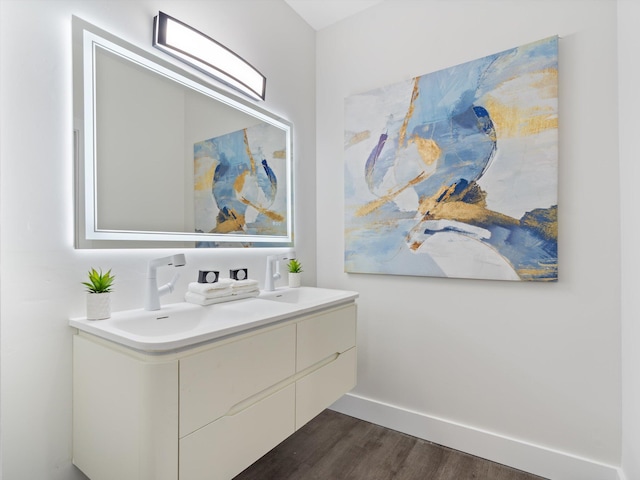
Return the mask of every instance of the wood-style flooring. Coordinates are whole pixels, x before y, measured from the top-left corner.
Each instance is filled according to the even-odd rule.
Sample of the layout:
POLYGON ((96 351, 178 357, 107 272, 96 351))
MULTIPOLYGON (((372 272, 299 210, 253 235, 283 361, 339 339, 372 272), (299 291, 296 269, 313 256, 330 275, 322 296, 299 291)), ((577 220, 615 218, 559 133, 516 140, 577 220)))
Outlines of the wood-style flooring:
POLYGON ((325 411, 236 477, 234 480, 456 480, 542 480, 536 476, 438 445, 330 410, 325 411))

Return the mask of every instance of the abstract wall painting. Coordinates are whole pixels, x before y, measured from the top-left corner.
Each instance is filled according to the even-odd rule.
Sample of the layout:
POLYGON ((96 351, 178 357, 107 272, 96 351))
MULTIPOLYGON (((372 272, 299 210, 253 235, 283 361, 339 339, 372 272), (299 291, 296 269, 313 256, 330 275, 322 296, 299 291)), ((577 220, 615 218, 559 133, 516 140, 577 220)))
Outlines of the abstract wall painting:
POLYGON ((348 97, 345 101, 345 272, 523 281, 557 281, 558 75, 558 37, 552 37, 365 93, 348 97))
POLYGON ((274 236, 286 239, 290 233, 288 191, 290 187, 286 149, 287 135, 281 129, 267 123, 259 124, 194 144, 194 183, 195 231, 243 238, 250 243, 253 237, 257 238, 274 236))

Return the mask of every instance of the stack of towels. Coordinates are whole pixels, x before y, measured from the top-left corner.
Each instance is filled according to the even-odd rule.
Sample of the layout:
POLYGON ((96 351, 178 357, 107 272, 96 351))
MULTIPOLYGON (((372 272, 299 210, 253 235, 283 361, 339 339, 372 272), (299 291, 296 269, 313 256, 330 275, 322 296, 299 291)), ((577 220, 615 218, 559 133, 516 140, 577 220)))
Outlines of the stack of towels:
POLYGON ((193 282, 188 285, 188 290, 185 296, 185 301, 191 303, 202 305, 207 305, 244 298, 254 297, 260 294, 258 281, 250 279, 243 280, 221 279, 214 283, 203 283, 193 282))

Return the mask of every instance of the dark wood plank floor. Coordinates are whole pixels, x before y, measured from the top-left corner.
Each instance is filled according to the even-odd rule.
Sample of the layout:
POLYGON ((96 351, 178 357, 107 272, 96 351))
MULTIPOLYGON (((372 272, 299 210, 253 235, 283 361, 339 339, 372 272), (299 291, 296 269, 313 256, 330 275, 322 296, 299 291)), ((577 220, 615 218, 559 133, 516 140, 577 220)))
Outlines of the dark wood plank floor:
POLYGON ((542 480, 539 477, 444 447, 336 412, 325 410, 320 415, 240 474, 233 480, 458 480, 542 480))

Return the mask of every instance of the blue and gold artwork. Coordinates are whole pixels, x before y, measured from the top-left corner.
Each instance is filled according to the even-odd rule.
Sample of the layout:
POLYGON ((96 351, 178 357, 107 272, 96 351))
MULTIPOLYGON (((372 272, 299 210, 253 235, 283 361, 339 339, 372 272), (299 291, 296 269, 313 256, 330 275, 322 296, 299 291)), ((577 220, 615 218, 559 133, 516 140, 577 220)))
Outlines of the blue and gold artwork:
POLYGON ((247 242, 252 235, 286 236, 288 232, 287 217, 287 195, 286 136, 283 131, 267 123, 263 123, 194 144, 194 179, 195 227, 197 232, 220 234, 247 235, 247 242))
POLYGON ((345 272, 505 280, 555 281, 558 274, 557 243, 558 99, 558 37, 543 40, 365 93, 349 96, 345 102, 345 272))

